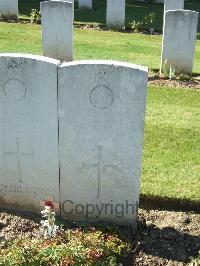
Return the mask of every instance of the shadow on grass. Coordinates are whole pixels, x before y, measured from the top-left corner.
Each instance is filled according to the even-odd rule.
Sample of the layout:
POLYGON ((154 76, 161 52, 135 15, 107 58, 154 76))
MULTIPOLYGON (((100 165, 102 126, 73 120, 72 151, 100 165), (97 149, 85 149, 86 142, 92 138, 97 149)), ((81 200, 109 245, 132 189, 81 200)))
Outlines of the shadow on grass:
POLYGON ((141 208, 150 209, 159 209, 171 211, 192 211, 199 214, 200 212, 200 201, 191 201, 187 199, 183 199, 164 197, 148 195, 141 194, 140 197, 140 206, 141 208))

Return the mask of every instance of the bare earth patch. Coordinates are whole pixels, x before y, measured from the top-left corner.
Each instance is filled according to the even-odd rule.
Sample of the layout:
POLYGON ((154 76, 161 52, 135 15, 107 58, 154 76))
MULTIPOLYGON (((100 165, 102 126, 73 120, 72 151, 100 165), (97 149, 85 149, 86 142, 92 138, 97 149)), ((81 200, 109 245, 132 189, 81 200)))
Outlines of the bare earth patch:
MULTIPOLYGON (((123 265, 170 265, 168 266, 177 265, 189 265, 189 258, 197 255, 200 248, 200 214, 196 214, 191 212, 179 212, 171 211, 151 210, 139 209, 139 214, 138 231, 135 233, 131 233, 131 230, 127 228, 121 228, 119 231, 125 239, 132 242, 132 251, 129 257, 122 259, 123 265)), ((38 229, 40 221, 40 217, 35 215, 18 213, 14 212, 0 211, 0 234, 1 248, 5 248, 7 241, 14 239, 18 236, 23 235, 31 238, 34 237, 34 231, 38 229)))
POLYGON ((140 210, 139 228, 139 232, 136 237, 140 243, 137 254, 135 260, 135 265, 188 265, 188 261, 189 257, 193 257, 197 255, 198 251, 200 248, 200 230, 199 226, 200 222, 200 214, 181 212, 152 210, 148 211, 144 210, 140 210))
POLYGON ((173 79, 171 80, 164 77, 154 76, 150 75, 148 84, 151 85, 160 87, 162 86, 174 88, 187 88, 200 89, 200 78, 199 76, 188 80, 181 80, 177 78, 178 79, 173 79))

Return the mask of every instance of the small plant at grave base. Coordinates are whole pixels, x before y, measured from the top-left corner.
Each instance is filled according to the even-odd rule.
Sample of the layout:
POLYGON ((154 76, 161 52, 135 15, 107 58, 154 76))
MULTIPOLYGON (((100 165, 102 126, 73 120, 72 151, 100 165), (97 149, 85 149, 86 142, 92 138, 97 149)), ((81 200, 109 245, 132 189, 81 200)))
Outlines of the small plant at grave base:
POLYGON ((30 18, 32 25, 34 23, 39 24, 37 23, 41 23, 41 16, 40 11, 39 11, 36 9, 31 9, 30 18))
POLYGON ((165 78, 169 78, 171 80, 175 77, 176 69, 172 64, 168 64, 168 60, 166 58, 163 68, 163 73, 165 77, 165 78))
POLYGON ((137 33, 138 32, 144 31, 145 30, 149 30, 152 35, 154 32, 154 30, 152 26, 154 24, 155 18, 155 13, 153 12, 149 14, 150 15, 145 16, 143 21, 133 21, 129 23, 129 27, 137 33))
POLYGON ((42 211, 41 212, 43 218, 45 218, 46 219, 41 221, 40 235, 46 239, 49 239, 55 236, 56 236, 57 232, 59 227, 55 225, 55 213, 50 206, 45 206, 45 209, 42 211))
POLYGON ((169 69, 169 79, 171 80, 175 77, 176 69, 173 65, 170 64, 169 69))
POLYGON ((59 230, 56 236, 50 239, 37 238, 33 239, 27 238, 17 239, 6 248, 0 250, 0 266, 7 266, 13 265, 18 266, 23 266, 27 265, 31 266, 48 265, 69 266, 73 265, 84 266, 84 265, 91 266, 108 266, 106 265, 118 266, 122 257, 127 256, 131 251, 131 245, 113 233, 104 233, 100 230, 93 228, 88 228, 84 229, 76 228, 77 229, 59 230))

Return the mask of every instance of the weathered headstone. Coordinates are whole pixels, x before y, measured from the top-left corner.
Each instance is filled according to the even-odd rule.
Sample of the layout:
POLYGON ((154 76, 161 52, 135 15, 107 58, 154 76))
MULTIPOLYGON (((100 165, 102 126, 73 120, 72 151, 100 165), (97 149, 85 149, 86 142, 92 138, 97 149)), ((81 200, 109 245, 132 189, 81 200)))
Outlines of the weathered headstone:
POLYGON ((59 92, 58 90, 59 119, 60 180, 62 213, 62 219, 75 220, 100 221, 102 220, 116 223, 126 225, 136 226, 136 220, 140 186, 141 160, 143 141, 145 105, 146 101, 147 73, 147 68, 130 64, 108 61, 79 61, 81 62, 65 63, 59 69, 59 92))
POLYGON ((9 20, 13 20, 18 21, 18 0, 0 0, 0 14, 1 18, 9 20))
POLYGON ((125 5, 126 1, 124 0, 107 0, 106 20, 106 24, 108 28, 123 28, 125 25, 125 5))
POLYGON ((59 61, 44 57, 18 54, 0 54, 0 70, 1 74, 0 79, 0 208, 17 209, 23 211, 40 212, 40 201, 44 200, 48 197, 53 197, 58 203, 59 197, 59 181, 58 144, 57 93, 57 68, 59 61))
POLYGON ((43 55, 45 56, 57 59, 61 61, 73 61, 73 20, 74 16, 73 3, 65 1, 59 1, 55 0, 53 1, 49 1, 41 2, 42 29, 42 33, 43 55))
POLYGON ((92 0, 79 0, 79 8, 83 8, 92 9, 92 0))
POLYGON ((184 0, 165 0, 164 5, 164 11, 175 10, 179 10, 184 9, 184 0))
POLYGON ((174 11, 166 11, 165 14, 163 35, 163 39, 161 61, 161 72, 166 72, 170 67, 178 74, 182 73, 191 74, 192 72, 194 57, 196 38, 197 34, 198 16, 198 12, 185 10, 176 10, 174 11))

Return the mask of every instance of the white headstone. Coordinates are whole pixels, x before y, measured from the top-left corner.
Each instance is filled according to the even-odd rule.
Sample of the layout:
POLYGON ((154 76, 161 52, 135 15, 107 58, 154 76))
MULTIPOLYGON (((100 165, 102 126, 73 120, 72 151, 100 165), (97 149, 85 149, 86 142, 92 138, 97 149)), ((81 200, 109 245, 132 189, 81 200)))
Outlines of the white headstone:
POLYGON ((107 0, 107 4, 106 19, 106 23, 107 27, 112 28, 123 28, 125 25, 125 5, 126 1, 124 0, 107 0))
POLYGON ((0 0, 0 16, 5 19, 12 20, 18 20, 18 0, 0 0))
POLYGON ((92 9, 92 0, 79 0, 79 8, 85 8, 92 9))
POLYGON ((184 9, 184 0, 165 0, 164 5, 164 11, 173 10, 179 10, 184 9))
POLYGON ((0 54, 0 70, 1 74, 0 79, 0 208, 4 208, 17 209, 22 211, 41 212, 40 201, 52 196, 57 203, 59 199, 59 187, 58 138, 57 97, 57 68, 59 61, 47 58, 36 56, 17 54, 0 54))
POLYGON ((170 64, 177 74, 183 73, 191 74, 192 72, 194 57, 196 38, 197 34, 198 16, 198 12, 185 10, 177 10, 173 11, 166 11, 165 14, 163 35, 163 39, 161 61, 161 71, 166 71, 163 69, 170 69, 170 64))
POLYGON ((73 61, 73 20, 74 16, 73 3, 57 0, 49 1, 41 2, 41 6, 42 28, 42 33, 43 55, 45 56, 57 59, 63 61, 73 61))
POLYGON ((147 68, 130 64, 108 61, 79 61, 81 62, 64 63, 59 69, 59 132, 60 168, 60 179, 62 214, 62 218, 70 220, 105 221, 114 222, 118 224, 136 226, 136 220, 140 186, 141 160, 143 143, 144 123, 145 106, 146 102, 147 68))

